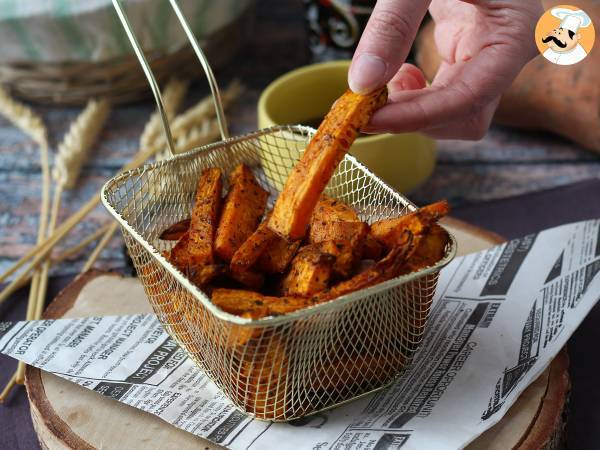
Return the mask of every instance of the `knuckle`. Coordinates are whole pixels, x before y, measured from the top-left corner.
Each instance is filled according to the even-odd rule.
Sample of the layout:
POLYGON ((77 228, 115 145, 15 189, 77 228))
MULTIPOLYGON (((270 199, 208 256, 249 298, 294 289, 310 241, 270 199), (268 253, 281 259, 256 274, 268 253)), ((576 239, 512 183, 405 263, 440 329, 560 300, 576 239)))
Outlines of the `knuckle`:
POLYGON ((372 16, 369 23, 374 33, 379 38, 383 38, 388 40, 401 41, 410 40, 413 33, 413 24, 404 16, 398 12, 391 9, 384 9, 372 16))

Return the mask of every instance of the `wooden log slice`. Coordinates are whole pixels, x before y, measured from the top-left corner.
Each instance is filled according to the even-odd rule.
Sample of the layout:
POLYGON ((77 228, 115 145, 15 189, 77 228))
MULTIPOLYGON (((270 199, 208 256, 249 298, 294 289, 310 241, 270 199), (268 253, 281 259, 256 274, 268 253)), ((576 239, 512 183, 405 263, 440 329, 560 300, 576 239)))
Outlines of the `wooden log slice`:
MULTIPOLYGON (((42 447, 46 449, 87 449, 104 448, 185 449, 190 448, 221 449, 221 447, 176 428, 155 416, 114 401, 56 376, 28 366, 26 372, 26 385, 30 402, 32 419, 42 447)), ((569 393, 568 359, 564 349, 541 376, 527 388, 501 421, 469 445, 468 450, 491 449, 555 449, 564 446, 565 409, 569 393)), ((100 315, 144 313, 151 311, 139 280, 91 270, 79 277, 59 294, 45 312, 44 318, 76 317, 100 315)), ((449 217, 444 223, 455 235, 459 244, 459 254, 477 251, 503 242, 499 236, 449 217)))

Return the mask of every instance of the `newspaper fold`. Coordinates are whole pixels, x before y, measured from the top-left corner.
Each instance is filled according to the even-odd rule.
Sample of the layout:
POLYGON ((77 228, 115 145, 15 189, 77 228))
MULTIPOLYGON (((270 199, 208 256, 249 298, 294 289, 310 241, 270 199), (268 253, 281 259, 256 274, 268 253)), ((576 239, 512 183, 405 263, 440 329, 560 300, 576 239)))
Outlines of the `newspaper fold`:
POLYGON ((516 239, 488 250, 458 258, 442 271, 424 342, 413 363, 391 388, 339 408, 290 423, 266 423, 249 418, 235 408, 165 332, 154 315, 137 315, 37 321, 0 324, 0 352, 57 375, 106 396, 153 414, 182 429, 233 449, 287 448, 292 449, 449 449, 462 448, 499 420, 522 392, 544 369, 564 345, 600 296, 600 219, 566 225, 516 239))

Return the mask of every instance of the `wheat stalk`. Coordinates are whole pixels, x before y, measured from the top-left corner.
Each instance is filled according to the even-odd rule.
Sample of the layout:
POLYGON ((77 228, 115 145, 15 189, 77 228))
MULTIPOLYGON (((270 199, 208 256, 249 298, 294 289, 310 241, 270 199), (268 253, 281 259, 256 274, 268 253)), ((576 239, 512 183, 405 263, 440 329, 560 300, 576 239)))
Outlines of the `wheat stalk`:
MULTIPOLYGON (((163 106, 168 119, 171 120, 177 112, 188 90, 189 82, 174 78, 169 80, 162 94, 163 106)), ((154 141, 162 135, 163 131, 163 126, 161 116, 159 112, 155 111, 151 116, 149 120, 146 124, 140 138, 140 149, 144 149, 150 147, 154 141)))
MULTIPOLYGON (((41 244, 47 235, 50 188, 50 175, 47 136, 47 130, 40 116, 28 107, 12 98, 5 90, 0 87, 0 113, 34 140, 40 147, 40 162, 42 174, 42 190, 40 210, 40 218, 38 228, 37 245, 41 244)), ((26 319, 31 320, 33 316, 40 285, 39 273, 34 273, 30 287, 26 319)), ((16 383, 23 384, 22 378, 17 371, 10 380, 0 395, 0 402, 4 401, 16 383)), ((23 370, 25 366, 21 363, 19 367, 23 370)))
POLYGON ((105 99, 98 100, 90 100, 85 108, 71 125, 58 148, 58 152, 54 162, 54 167, 52 175, 57 185, 64 189, 72 189, 75 185, 83 165, 87 159, 90 151, 106 121, 110 111, 110 103, 105 99))
MULTIPOLYGON (((110 105, 106 99, 90 100, 82 112, 71 125, 58 148, 58 152, 54 162, 54 168, 52 172, 52 176, 56 184, 54 194, 48 229, 48 233, 52 234, 56 226, 63 190, 73 188, 92 147, 110 112, 110 105)), ((44 261, 38 276, 33 277, 37 290, 29 299, 27 310, 29 315, 28 320, 36 320, 41 317, 46 297, 51 259, 44 261)), ((17 366, 16 383, 23 384, 25 365, 21 363, 17 366)))
POLYGON ((47 147, 47 131, 45 126, 41 117, 28 107, 12 98, 4 88, 0 87, 0 113, 37 142, 42 147, 47 147))

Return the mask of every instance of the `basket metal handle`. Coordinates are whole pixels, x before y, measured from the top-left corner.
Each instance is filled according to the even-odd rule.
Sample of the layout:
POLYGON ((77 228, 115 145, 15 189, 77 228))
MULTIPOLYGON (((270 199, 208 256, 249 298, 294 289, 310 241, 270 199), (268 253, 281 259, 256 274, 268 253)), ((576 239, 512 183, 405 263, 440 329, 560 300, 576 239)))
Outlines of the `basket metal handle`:
MULTIPOLYGON (((165 111, 160 89, 149 64, 128 20, 120 0, 111 0, 114 7, 141 66, 148 81, 156 102, 163 126, 170 155, 174 156, 176 152, 170 127, 168 118, 165 111)), ((224 112, 218 85, 213 72, 208 61, 179 6, 175 0, 170 0, 170 4, 183 28, 190 43, 205 72, 211 91, 220 132, 221 136, 223 140, 229 137, 227 122, 224 112)))

